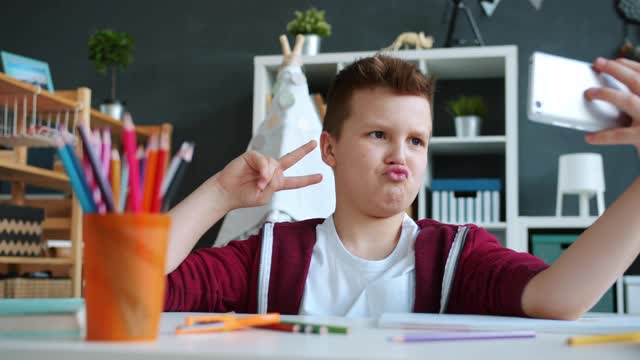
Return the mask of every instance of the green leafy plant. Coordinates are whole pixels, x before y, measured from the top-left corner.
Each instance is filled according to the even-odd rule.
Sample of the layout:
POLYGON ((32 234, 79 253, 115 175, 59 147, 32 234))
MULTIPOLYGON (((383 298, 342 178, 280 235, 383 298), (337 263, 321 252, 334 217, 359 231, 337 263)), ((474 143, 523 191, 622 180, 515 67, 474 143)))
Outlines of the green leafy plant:
POLYGON ((117 32, 107 29, 99 30, 91 36, 88 41, 89 59, 94 62, 96 70, 101 74, 106 75, 108 70, 110 72, 112 84, 111 89, 111 100, 116 100, 116 84, 117 70, 125 70, 129 64, 133 62, 133 56, 134 40, 131 35, 125 32, 117 32))
POLYGON ((289 22, 287 26, 287 30, 291 35, 304 34, 302 35, 311 34, 315 34, 321 37, 327 37, 331 35, 331 25, 326 22, 325 17, 325 11, 314 8, 310 8, 304 12, 298 11, 294 11, 295 19, 289 22))
POLYGON ((481 117, 485 117, 487 113, 487 106, 485 100, 480 96, 461 96, 456 99, 448 102, 447 109, 452 115, 457 116, 466 116, 475 115, 481 117))

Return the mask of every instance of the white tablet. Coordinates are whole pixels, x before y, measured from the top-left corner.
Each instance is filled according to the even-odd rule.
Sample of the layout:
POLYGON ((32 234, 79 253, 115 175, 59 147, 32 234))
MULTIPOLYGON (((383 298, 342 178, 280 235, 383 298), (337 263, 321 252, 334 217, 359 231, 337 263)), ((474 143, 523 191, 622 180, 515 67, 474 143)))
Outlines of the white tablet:
POLYGON ((606 102, 598 100, 589 101, 584 98, 584 90, 593 87, 611 87, 627 91, 627 87, 609 75, 595 72, 590 63, 539 52, 534 52, 530 59, 529 70, 529 88, 527 106, 527 111, 529 119, 536 122, 571 128, 584 131, 594 131, 621 126, 621 113, 616 107, 606 102))

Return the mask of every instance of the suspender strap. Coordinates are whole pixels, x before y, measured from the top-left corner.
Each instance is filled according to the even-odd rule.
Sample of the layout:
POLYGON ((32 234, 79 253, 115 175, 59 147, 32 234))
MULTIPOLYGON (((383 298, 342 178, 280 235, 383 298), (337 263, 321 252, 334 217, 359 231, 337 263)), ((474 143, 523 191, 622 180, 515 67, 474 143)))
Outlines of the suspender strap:
POLYGON ((449 297, 455 274, 458 261, 463 250, 468 232, 468 227, 464 226, 459 226, 446 261, 442 283, 441 297, 440 302, 440 312, 441 314, 445 313, 448 305, 449 297))
POLYGON ((263 231, 263 235, 262 239, 259 271, 258 284, 258 303, 257 314, 263 314, 267 313, 269 285, 270 279, 273 243, 273 233, 274 223, 265 223, 263 231))

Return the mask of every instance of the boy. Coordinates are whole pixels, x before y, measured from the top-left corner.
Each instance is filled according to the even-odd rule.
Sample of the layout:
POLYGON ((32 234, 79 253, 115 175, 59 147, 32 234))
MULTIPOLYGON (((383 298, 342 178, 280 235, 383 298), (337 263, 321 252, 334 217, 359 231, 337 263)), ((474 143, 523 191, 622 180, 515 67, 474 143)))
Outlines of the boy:
MULTIPOLYGON (((384 312, 437 312, 506 315, 574 320, 591 307, 640 252, 640 182, 636 180, 629 190, 550 267, 531 255, 503 248, 491 234, 473 225, 459 226, 428 220, 414 221, 403 213, 418 193, 427 162, 427 148, 432 129, 431 108, 433 84, 412 65, 399 59, 379 55, 357 61, 339 73, 331 87, 321 141, 322 159, 334 169, 336 189, 336 210, 329 218, 290 223, 266 224, 258 235, 243 241, 234 241, 225 247, 202 249, 188 255, 198 238, 230 209, 265 204, 273 192, 310 185, 321 181, 319 174, 287 179, 282 173, 316 146, 312 141, 277 161, 253 152, 244 153, 207 181, 171 211, 173 224, 168 256, 165 309, 169 311, 244 312, 354 316, 376 316, 384 312)), ((634 143, 640 150, 640 107, 639 64, 623 60, 609 61, 598 59, 594 65, 597 70, 609 73, 630 86, 634 94, 627 96, 614 90, 590 89, 586 98, 610 101, 635 119, 631 127, 589 135, 586 140, 592 143, 634 143)))

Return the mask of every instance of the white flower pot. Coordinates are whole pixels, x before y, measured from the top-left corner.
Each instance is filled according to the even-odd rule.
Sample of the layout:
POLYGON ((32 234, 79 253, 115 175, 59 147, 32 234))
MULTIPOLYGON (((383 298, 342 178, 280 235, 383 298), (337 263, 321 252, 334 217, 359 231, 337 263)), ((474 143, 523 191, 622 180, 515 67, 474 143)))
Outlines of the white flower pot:
POLYGON ((320 52, 321 38, 319 35, 312 34, 304 35, 304 42, 302 50, 302 55, 316 55, 320 52))
POLYGON ((480 134, 482 118, 478 116, 472 115, 467 116, 457 116, 454 118, 456 135, 458 137, 472 137, 479 136, 480 134))
POLYGON ((124 107, 122 103, 117 100, 113 101, 109 102, 105 101, 104 103, 100 104, 100 112, 106 114, 115 119, 120 120, 124 110, 124 107))

